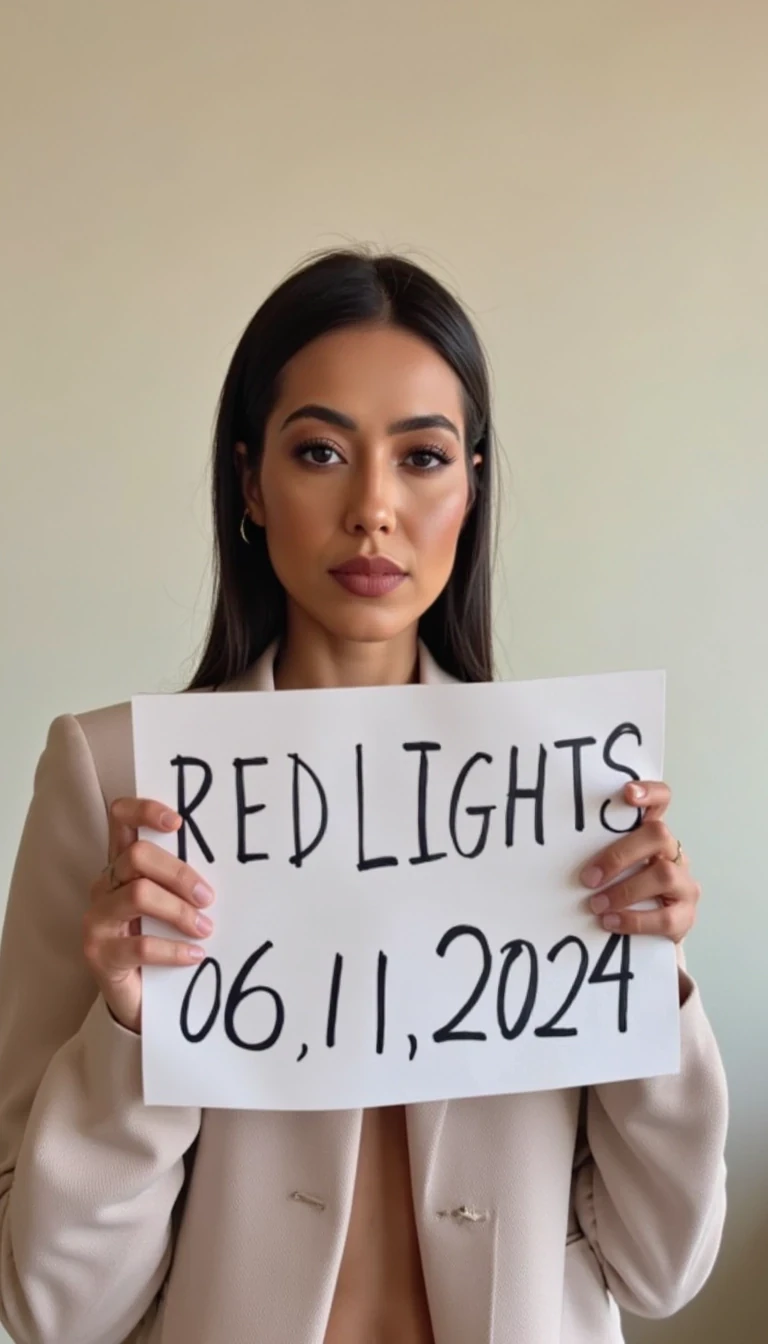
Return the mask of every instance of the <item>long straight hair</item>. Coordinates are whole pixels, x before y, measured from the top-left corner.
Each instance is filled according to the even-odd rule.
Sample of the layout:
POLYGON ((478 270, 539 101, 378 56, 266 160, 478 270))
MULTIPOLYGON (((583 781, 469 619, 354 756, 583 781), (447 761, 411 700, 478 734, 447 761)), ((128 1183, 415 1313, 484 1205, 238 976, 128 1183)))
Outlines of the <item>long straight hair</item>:
POLYGON ((281 369, 304 347, 327 332, 373 322, 393 325, 415 334, 433 348, 453 369, 463 387, 467 468, 470 485, 469 509, 459 538, 453 571, 444 590, 420 620, 420 636, 439 665, 451 675, 466 683, 493 679, 491 592, 493 445, 488 370, 480 341, 462 305, 433 277, 411 261, 396 255, 371 255, 364 251, 343 250, 323 253, 290 274, 260 306, 241 337, 228 370, 220 398, 214 437, 212 471, 215 542, 213 602, 207 637, 190 689, 219 685, 243 673, 285 631, 286 596, 270 561, 264 529, 251 529, 248 546, 239 533, 245 505, 236 464, 236 443, 245 443, 249 465, 257 469, 262 454, 266 421, 278 398, 281 369), (481 454, 482 465, 473 468, 473 454, 481 454))

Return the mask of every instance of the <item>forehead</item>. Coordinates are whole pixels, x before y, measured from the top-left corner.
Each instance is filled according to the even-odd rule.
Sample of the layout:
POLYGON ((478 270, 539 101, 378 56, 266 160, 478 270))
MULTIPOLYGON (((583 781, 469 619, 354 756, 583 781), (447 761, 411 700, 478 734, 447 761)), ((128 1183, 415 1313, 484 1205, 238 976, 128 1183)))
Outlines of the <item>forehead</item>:
POLYGON ((440 413, 444 414, 463 427, 463 391, 460 381, 446 361, 424 340, 412 333, 396 327, 377 325, 347 328, 321 336, 303 348, 283 369, 275 412, 286 412, 305 402, 318 402, 350 415, 361 423, 440 413))

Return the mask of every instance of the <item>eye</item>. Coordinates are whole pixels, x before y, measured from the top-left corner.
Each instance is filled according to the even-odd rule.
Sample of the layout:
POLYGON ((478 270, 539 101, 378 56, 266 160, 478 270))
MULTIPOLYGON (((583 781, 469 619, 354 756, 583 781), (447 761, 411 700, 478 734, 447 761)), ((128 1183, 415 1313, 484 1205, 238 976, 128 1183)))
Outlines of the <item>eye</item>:
POLYGON ((315 467, 325 467, 344 460, 339 451, 333 444, 322 440, 311 440, 298 445, 294 452, 296 458, 315 467))
POLYGON ((428 472, 450 464, 454 459, 445 449, 437 445, 429 445, 410 450, 404 460, 409 465, 422 472, 428 472))

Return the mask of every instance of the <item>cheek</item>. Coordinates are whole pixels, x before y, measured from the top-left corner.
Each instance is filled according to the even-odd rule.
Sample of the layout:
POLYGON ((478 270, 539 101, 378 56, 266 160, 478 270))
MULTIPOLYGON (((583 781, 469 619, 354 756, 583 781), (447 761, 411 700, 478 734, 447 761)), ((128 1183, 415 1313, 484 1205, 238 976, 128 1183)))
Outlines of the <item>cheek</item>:
POLYGON ((429 507, 414 509, 409 528, 413 542, 418 549, 423 562, 427 563, 431 560, 438 562, 453 556, 465 517, 468 500, 467 487, 455 489, 432 501, 429 507))
POLYGON ((325 513, 317 498, 317 490, 310 489, 306 481, 286 479, 286 474, 278 470, 268 468, 264 471, 261 483, 265 525, 270 548, 285 550, 288 554, 305 552, 312 549, 313 542, 323 533, 325 513))

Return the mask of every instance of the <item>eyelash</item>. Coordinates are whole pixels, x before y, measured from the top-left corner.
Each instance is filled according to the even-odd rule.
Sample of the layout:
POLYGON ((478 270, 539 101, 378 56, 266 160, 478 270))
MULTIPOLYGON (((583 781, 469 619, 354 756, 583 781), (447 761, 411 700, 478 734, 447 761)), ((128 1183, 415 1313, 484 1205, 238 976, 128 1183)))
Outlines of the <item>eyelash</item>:
MULTIPOLYGON (((324 449, 341 456, 338 448, 331 442, 321 439, 305 440, 294 449, 294 456, 311 467, 315 467, 321 470, 332 464, 313 462, 308 455, 314 449, 324 449)), ((434 444, 426 444, 408 451, 405 460, 416 455, 428 454, 433 462, 446 466, 453 462, 455 458, 441 446, 434 444)), ((439 469, 435 466, 422 467, 413 468, 423 474, 439 469)))
POLYGON ((327 441, 320 439, 312 439, 301 442, 294 450, 293 456, 297 459, 306 463, 307 465, 317 467, 321 469, 328 464, 313 462, 307 455, 314 449, 324 449, 335 453, 340 456, 338 448, 333 444, 327 441))

